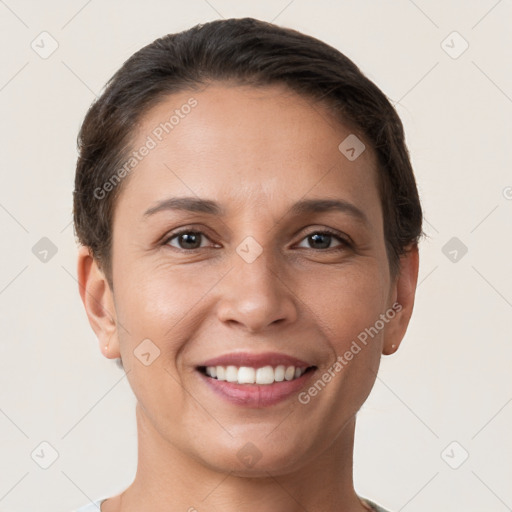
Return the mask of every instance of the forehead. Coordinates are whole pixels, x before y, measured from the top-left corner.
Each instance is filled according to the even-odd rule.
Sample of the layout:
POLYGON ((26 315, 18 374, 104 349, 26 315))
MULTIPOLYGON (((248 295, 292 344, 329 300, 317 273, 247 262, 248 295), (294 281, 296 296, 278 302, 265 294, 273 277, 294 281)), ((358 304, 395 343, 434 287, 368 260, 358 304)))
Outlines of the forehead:
POLYGON ((368 143, 358 158, 352 161, 338 148, 342 142, 355 135, 349 127, 339 122, 324 106, 298 94, 283 86, 254 87, 214 83, 199 91, 185 91, 167 96, 142 117, 131 150, 150 147, 130 174, 124 195, 131 196, 131 201, 146 205, 166 195, 195 195, 236 202, 238 208, 250 204, 262 206, 274 201, 293 200, 306 196, 329 195, 366 203, 365 209, 377 209, 373 214, 378 215, 380 209, 376 181, 375 157, 368 143))

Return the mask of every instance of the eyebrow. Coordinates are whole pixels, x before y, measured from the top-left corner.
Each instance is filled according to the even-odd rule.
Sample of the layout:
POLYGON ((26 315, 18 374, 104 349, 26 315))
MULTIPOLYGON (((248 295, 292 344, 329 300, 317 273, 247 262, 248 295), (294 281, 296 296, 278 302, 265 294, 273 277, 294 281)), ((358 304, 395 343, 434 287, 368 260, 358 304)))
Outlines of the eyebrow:
MULTIPOLYGON (((216 202, 211 200, 194 197, 171 197, 161 201, 147 210, 143 216, 143 220, 161 211, 176 210, 204 213, 217 216, 226 216, 226 211, 216 202)), ((365 213, 353 204, 344 200, 327 199, 308 199, 297 202, 291 206, 290 211, 293 215, 310 214, 334 210, 346 213, 365 224, 370 225, 369 221, 365 213)))

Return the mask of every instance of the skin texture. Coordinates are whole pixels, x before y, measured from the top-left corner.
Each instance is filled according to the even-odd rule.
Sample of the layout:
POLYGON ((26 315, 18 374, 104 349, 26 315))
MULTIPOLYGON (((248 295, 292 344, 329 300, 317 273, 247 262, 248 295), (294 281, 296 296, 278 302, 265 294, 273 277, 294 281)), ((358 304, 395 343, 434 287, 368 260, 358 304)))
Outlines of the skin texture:
POLYGON ((128 177, 117 203, 113 225, 113 294, 102 272, 85 247, 79 249, 78 272, 81 297, 105 358, 121 357, 136 399, 139 463, 134 481, 123 493, 102 503, 102 512, 197 510, 296 512, 353 512, 366 510, 354 491, 352 474, 355 416, 372 389, 382 354, 392 354, 400 345, 412 312, 418 272, 418 253, 416 245, 401 260, 401 274, 392 280, 385 248, 382 212, 377 188, 375 157, 370 145, 355 161, 349 161, 337 147, 353 131, 335 121, 325 108, 282 87, 252 88, 215 83, 200 91, 188 91, 166 97, 142 118, 133 147, 140 148, 154 129, 193 96, 198 105, 142 160, 128 177), (378 320, 397 301, 402 308, 307 405, 299 402, 296 394, 275 405, 258 409, 235 405, 212 393, 195 368, 209 358, 237 351, 256 353, 277 351, 306 360, 317 367, 311 385, 347 351, 359 334, 378 320), (163 211, 144 219, 143 213, 159 201, 171 197, 191 196, 216 200, 227 210, 224 217, 199 212, 163 211), (331 211, 296 216, 289 213, 293 202, 314 198, 344 199, 362 210, 368 219, 367 225, 345 212, 331 211), (247 236, 252 236, 263 249, 259 257, 249 264, 235 250, 247 236), (161 354, 147 367, 133 353, 146 338, 159 348, 161 354), (308 236, 332 228, 353 241, 349 247, 333 237, 315 245, 308 236), (177 228, 202 232, 193 251, 180 237, 164 243, 177 228), (236 454, 249 441, 262 456, 253 467, 246 466, 236 454))

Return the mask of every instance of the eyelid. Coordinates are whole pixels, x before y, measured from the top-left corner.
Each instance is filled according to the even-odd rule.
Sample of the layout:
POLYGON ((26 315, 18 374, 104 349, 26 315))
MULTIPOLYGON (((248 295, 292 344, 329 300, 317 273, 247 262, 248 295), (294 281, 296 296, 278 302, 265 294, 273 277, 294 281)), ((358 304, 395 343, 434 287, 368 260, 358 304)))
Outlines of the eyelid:
MULTIPOLYGON (((354 243, 350 236, 335 229, 322 226, 314 225, 312 226, 307 226, 298 231, 303 233, 300 239, 296 244, 301 242, 306 238, 314 234, 325 234, 330 235, 338 239, 338 241, 347 247, 354 247, 354 243)), ((206 238, 213 244, 215 244, 205 232, 204 227, 199 227, 191 225, 193 226, 185 226, 181 228, 177 228, 164 236, 160 245, 169 245, 169 242, 173 239, 184 233, 194 233, 202 235, 206 238)), ((202 249, 212 248, 210 247, 199 247, 195 249, 183 249, 171 246, 174 249, 184 252, 193 252, 202 249)), ((332 248, 324 249, 318 249, 310 248, 310 250, 324 252, 331 250, 336 250, 336 246, 332 248)))
POLYGON ((347 244, 354 245, 354 242, 350 236, 343 232, 336 229, 318 225, 310 225, 300 230, 299 233, 303 232, 301 240, 305 237, 316 233, 320 233, 329 234, 337 237, 347 244))
POLYGON ((301 243, 310 236, 314 234, 328 235, 335 239, 339 242, 339 245, 337 246, 324 249, 304 248, 317 252, 323 252, 327 253, 331 251, 342 250, 346 250, 354 248, 354 244, 349 237, 340 233, 335 230, 324 228, 319 229, 314 229, 308 232, 303 235, 298 243, 301 243))
MULTIPOLYGON (((205 232, 204 228, 185 227, 183 228, 177 228, 171 232, 167 233, 163 238, 160 244, 164 246, 169 244, 170 241, 175 238, 182 234, 187 233, 194 233, 199 234, 206 238, 213 244, 216 244, 211 239, 205 232)), ((171 247, 179 251, 192 252, 196 250, 208 248, 209 247, 200 247, 196 249, 183 249, 176 247, 171 247)))

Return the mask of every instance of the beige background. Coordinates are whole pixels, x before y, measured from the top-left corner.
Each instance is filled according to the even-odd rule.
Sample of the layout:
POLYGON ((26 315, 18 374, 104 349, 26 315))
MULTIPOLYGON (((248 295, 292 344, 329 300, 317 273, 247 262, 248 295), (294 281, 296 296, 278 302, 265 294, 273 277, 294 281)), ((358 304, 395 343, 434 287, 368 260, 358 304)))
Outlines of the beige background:
POLYGON ((0 284, 1 351, 0 356, 0 511, 67 512, 94 499, 113 495, 129 485, 136 471, 135 400, 122 371, 110 360, 103 358, 80 301, 76 279, 76 251, 71 220, 77 130, 89 105, 113 73, 136 50, 160 36, 220 17, 250 16, 288 26, 320 38, 347 54, 393 101, 403 121, 425 211, 428 239, 422 243, 420 277, 415 314, 399 352, 384 358, 374 390, 358 416, 354 470, 356 491, 395 512, 512 511, 512 443, 509 432, 512 419, 511 343, 512 283, 511 259, 512 207, 512 70, 511 1, 349 1, 307 0, 246 1, 224 0, 156 1, 38 1, 0 0, 0 115, 1 119, 0 212, 1 259, 0 284), (58 49, 45 60, 30 47, 43 30, 58 42, 58 49), (43 236, 51 240, 58 252, 43 263, 32 250, 43 236), (469 249, 466 254, 446 243, 454 237, 469 249), (50 461, 53 449, 59 458, 46 470, 39 465, 50 461), (449 466, 459 465, 466 450, 470 456, 457 470, 449 466), (468 49, 454 59, 466 40, 468 49))

